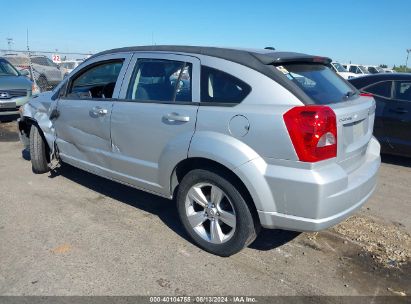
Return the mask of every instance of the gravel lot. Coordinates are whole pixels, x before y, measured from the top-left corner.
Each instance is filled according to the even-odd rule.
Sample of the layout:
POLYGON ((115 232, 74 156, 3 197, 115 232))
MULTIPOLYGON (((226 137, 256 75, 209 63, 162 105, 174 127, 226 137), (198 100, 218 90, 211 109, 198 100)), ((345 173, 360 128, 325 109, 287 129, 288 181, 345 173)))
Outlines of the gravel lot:
POLYGON ((204 252, 188 241, 178 219, 174 202, 163 199, 92 175, 66 165, 50 174, 36 175, 31 172, 31 165, 18 140, 15 122, 0 125, 0 295, 300 295, 411 295, 411 289, 411 186, 411 160, 384 156, 377 191, 361 211, 337 227, 318 233, 299 233, 264 230, 260 236, 249 248, 229 258, 220 258, 204 252))

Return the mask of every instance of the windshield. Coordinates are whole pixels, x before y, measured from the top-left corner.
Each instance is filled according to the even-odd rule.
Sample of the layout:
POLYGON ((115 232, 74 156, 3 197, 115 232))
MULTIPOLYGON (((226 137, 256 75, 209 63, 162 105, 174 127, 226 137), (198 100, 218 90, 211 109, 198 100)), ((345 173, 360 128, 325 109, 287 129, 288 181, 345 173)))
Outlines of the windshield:
POLYGON ((339 63, 332 63, 332 64, 338 73, 339 72, 347 72, 347 70, 339 63))
POLYGON ((346 100, 351 96, 355 95, 356 93, 349 85, 329 68, 320 64, 289 64, 276 68, 280 71, 290 80, 303 90, 316 104, 328 104, 341 102, 346 100))
POLYGON ((5 60, 0 60, 0 76, 19 76, 19 74, 17 70, 8 62, 5 60))
POLYGON ((363 72, 361 73, 368 74, 369 74, 369 73, 366 67, 365 67, 361 65, 358 66, 358 68, 363 72))

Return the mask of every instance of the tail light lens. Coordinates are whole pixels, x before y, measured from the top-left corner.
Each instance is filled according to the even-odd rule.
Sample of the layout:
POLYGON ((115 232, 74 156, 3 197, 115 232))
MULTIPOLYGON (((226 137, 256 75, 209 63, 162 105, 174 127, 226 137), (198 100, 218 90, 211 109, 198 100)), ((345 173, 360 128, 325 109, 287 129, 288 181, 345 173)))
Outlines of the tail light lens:
POLYGON ((337 137, 336 116, 334 112, 330 107, 313 105, 314 106, 308 106, 294 107, 283 115, 284 121, 295 149, 300 161, 307 162, 315 162, 331 158, 336 157, 337 153, 337 137))
POLYGON ((373 95, 369 93, 360 93, 360 96, 367 97, 373 97, 373 95))

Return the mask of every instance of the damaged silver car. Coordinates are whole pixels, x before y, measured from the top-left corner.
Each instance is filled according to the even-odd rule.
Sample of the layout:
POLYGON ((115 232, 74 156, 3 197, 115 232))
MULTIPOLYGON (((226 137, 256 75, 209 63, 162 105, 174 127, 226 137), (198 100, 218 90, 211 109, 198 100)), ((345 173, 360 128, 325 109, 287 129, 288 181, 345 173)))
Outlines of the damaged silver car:
POLYGON ((45 173, 57 162, 63 162, 118 182, 171 199, 175 198, 181 222, 194 242, 207 251, 223 256, 232 255, 251 243, 257 237, 260 227, 307 231, 318 231, 339 223, 363 205, 375 189, 380 160, 380 145, 372 135, 376 104, 372 97, 363 95, 329 68, 330 58, 269 50, 252 50, 173 46, 150 46, 117 49, 96 54, 77 67, 56 89, 33 98, 24 106, 19 123, 21 139, 30 149, 32 168, 35 173, 45 173))

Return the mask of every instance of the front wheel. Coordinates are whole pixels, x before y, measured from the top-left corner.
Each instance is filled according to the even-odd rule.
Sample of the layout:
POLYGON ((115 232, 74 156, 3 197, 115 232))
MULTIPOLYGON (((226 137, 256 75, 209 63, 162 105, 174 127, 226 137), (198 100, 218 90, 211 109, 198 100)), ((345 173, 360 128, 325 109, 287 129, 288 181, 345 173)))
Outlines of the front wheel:
POLYGON ((197 245, 209 252, 221 256, 229 256, 238 252, 251 243, 257 237, 256 226, 249 208, 244 198, 232 183, 222 175, 217 174, 206 170, 196 169, 188 173, 181 182, 177 195, 177 205, 180 218, 186 230, 197 245))
POLYGON ((32 166, 33 172, 39 174, 48 172, 50 169, 48 165, 49 161, 48 152, 46 144, 37 126, 32 124, 30 132, 30 155, 32 166))

